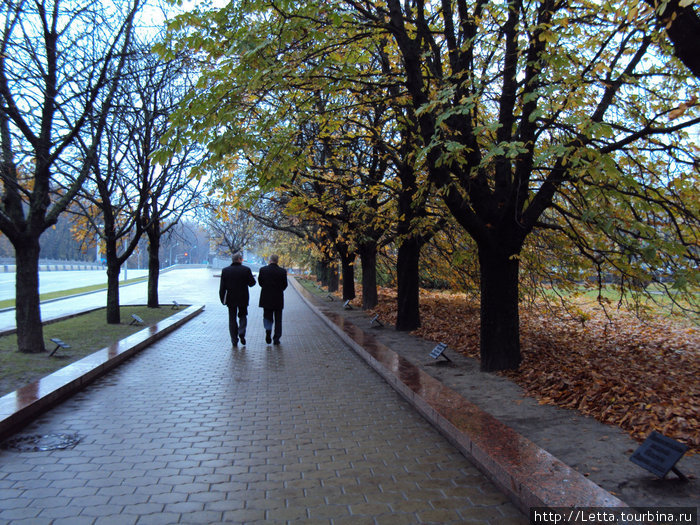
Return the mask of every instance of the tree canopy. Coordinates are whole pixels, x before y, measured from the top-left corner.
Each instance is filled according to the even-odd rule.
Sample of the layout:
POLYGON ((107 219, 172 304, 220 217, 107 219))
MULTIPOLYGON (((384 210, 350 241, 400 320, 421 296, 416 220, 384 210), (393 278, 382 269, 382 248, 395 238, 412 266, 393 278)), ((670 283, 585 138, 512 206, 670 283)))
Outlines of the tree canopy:
MULTIPOLYGON (((160 49, 165 54, 186 48, 202 63, 200 81, 174 119, 179 134, 169 145, 175 152, 187 139, 207 143, 213 163, 226 166, 221 183, 233 192, 262 192, 284 187, 300 173, 308 174, 336 132, 345 133, 343 124, 370 107, 385 107, 384 126, 376 128, 377 143, 400 145, 400 158, 384 157, 396 167, 393 181, 399 181, 400 165, 409 165, 415 177, 415 194, 439 198, 456 222, 474 242, 480 266, 481 324, 481 360, 484 371, 517 367, 520 362, 518 308, 521 261, 529 254, 537 258, 535 232, 551 232, 598 272, 620 272, 630 287, 653 281, 665 289, 691 290, 698 284, 698 146, 690 134, 698 125, 697 81, 673 54, 673 49, 656 20, 657 10, 642 12, 630 1, 544 0, 414 2, 354 0, 325 2, 261 1, 230 3, 222 9, 196 10, 179 18, 172 27, 173 47, 160 49), (323 147, 307 152, 298 148, 303 129, 318 128, 323 147)), ((329 171, 327 176, 339 182, 339 174, 329 171)), ((406 213, 400 210, 394 220, 399 223, 406 213)))

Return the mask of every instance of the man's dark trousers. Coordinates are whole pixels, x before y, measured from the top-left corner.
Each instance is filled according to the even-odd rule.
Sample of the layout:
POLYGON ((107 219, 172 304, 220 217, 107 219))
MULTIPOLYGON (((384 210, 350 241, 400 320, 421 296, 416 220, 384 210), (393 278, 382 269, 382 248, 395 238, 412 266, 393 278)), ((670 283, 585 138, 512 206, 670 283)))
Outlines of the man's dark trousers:
POLYGON ((241 305, 232 305, 228 307, 229 321, 229 330, 232 343, 233 342, 237 341, 240 336, 245 338, 247 323, 247 306, 241 305))
POLYGON ((273 309, 263 308, 263 322, 266 332, 272 331, 274 326, 273 341, 279 343, 282 333, 282 309, 277 310, 273 309))

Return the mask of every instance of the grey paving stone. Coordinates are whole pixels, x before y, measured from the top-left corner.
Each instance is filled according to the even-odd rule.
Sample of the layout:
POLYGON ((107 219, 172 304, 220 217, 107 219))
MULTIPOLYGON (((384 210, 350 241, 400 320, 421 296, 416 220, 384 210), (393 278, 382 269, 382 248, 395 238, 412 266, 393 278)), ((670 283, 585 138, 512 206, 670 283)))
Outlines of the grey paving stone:
POLYGON ((111 497, 109 500, 109 504, 121 505, 125 507, 131 507, 139 505, 146 505, 149 500, 150 496, 146 494, 137 493, 139 494, 131 494, 111 497))
POLYGON ((137 525, 166 525, 180 523, 181 515, 177 513, 160 513, 158 514, 148 514, 139 516, 137 520, 137 525))
POLYGON ((94 525, 135 525, 139 518, 140 517, 135 515, 131 516, 128 514, 122 513, 117 515, 103 517, 99 517, 94 521, 94 525))
POLYGON ((0 511, 0 520, 7 521, 30 519, 36 518, 41 511, 38 509, 27 507, 26 504, 18 506, 12 506, 12 502, 8 502, 10 506, 5 507, 5 501, 2 501, 3 507, 0 511))
MULTIPOLYGON (((70 498, 86 496, 92 496, 97 494, 98 489, 94 487, 82 485, 81 486, 71 487, 58 489, 60 488, 52 489, 55 490, 55 495, 59 495, 61 496, 70 498)), ((35 491, 33 494, 34 497, 38 497, 42 498, 48 496, 48 493, 42 493, 39 491, 35 491)))
POLYGON ((42 518, 36 518, 32 518, 22 519, 17 519, 12 521, 13 525, 51 525, 53 522, 53 520, 46 518, 40 519, 42 518))
POLYGON ((38 507, 38 516, 43 519, 44 518, 53 519, 55 520, 76 517, 83 511, 83 507, 70 505, 67 503, 61 506, 53 507, 42 503, 42 507, 39 507, 39 502, 34 503, 38 507))
POLYGON ((73 516, 69 518, 57 519, 52 521, 52 525, 93 525, 95 520, 93 517, 85 516, 73 516))

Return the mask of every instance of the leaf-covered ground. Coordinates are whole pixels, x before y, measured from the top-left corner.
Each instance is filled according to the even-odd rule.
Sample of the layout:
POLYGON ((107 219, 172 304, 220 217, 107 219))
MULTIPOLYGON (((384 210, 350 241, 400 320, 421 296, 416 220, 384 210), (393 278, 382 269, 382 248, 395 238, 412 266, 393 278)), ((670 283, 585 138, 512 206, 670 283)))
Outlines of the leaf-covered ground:
MULTIPOLYGON (((607 315, 599 305, 579 303, 576 307, 578 320, 560 311, 554 312, 542 306, 521 306, 521 344, 523 361, 519 371, 504 373, 542 403, 576 409, 603 422, 620 426, 639 442, 653 429, 688 445, 692 454, 700 451, 700 331, 696 325, 667 317, 648 316, 641 320, 631 313, 608 307, 607 315), (581 322, 581 314, 588 320, 581 322)), ((447 343, 453 350, 478 359, 479 351, 479 304, 468 303, 464 296, 439 292, 421 292, 421 317, 423 327, 414 333, 431 341, 447 343)), ((395 290, 383 289, 380 294, 380 303, 374 311, 388 324, 395 322, 395 290)))

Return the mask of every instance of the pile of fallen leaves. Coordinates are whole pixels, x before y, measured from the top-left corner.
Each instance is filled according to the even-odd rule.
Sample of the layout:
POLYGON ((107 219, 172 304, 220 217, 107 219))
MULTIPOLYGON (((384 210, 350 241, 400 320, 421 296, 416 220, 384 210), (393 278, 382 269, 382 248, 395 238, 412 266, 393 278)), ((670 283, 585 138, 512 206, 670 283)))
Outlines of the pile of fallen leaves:
MULTIPOLYGON (((652 429, 687 444, 692 452, 700 451, 700 330, 692 323, 661 315, 639 318, 627 311, 579 302, 574 316, 539 305, 520 307, 522 361, 519 371, 503 373, 542 403, 578 410, 603 422, 619 426, 640 442, 645 439, 652 429)), ((467 301, 463 295, 424 291, 420 297, 422 326, 415 334, 432 341, 445 342, 452 349, 470 357, 479 358, 479 304, 467 301)), ((374 310, 387 325, 396 321, 396 292, 390 289, 381 289, 380 303, 374 310)))

